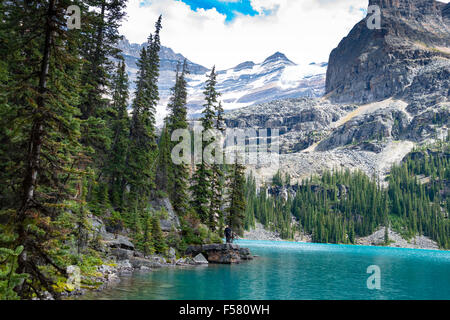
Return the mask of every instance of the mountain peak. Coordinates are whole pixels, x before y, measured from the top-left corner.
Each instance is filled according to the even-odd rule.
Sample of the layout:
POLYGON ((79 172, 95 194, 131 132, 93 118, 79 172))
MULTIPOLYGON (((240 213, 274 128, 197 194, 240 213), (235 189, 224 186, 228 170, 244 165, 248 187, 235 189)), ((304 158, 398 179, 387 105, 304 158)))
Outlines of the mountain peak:
POLYGON ((429 94, 432 87, 436 96, 439 89, 443 96, 447 96, 448 80, 448 75, 450 71, 450 61, 448 57, 448 44, 450 40, 450 32, 449 5, 433 0, 370 0, 369 4, 377 4, 382 6, 382 22, 380 30, 367 28, 365 19, 360 21, 330 54, 326 83, 326 92, 332 101, 342 103, 367 103, 383 100, 393 96, 397 97, 401 96, 406 100, 429 94), (410 59, 405 57, 415 57, 410 59))
POLYGON ((263 64, 270 62, 279 61, 285 61, 289 63, 290 64, 295 64, 287 58, 284 53, 279 52, 277 52, 275 53, 264 60, 263 64))
POLYGON ((252 66, 255 66, 255 63, 252 61, 248 61, 241 63, 234 67, 233 70, 238 71, 246 69, 250 69, 254 67, 252 66))

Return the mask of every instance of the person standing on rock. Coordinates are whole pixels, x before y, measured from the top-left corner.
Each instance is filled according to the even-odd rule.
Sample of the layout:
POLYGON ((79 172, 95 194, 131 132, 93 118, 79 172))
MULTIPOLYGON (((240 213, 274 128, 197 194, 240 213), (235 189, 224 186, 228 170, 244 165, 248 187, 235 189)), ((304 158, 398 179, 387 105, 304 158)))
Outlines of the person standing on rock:
POLYGON ((232 236, 232 232, 231 228, 227 225, 224 231, 224 234, 226 239, 226 243, 231 243, 232 236))

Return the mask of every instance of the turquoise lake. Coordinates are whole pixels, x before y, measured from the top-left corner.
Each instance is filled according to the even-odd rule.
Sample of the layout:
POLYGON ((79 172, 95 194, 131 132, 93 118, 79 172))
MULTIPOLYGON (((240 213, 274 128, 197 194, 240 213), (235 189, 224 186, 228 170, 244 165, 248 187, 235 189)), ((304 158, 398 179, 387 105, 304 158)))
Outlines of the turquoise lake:
POLYGON ((99 293, 86 294, 82 299, 158 299, 195 300, 199 299, 214 300, 236 300, 243 299, 258 300, 262 299, 277 300, 320 299, 435 299, 450 299, 450 252, 446 251, 391 248, 359 246, 242 240, 235 242, 244 247, 249 247, 253 254, 259 256, 253 261, 235 265, 211 265, 203 267, 167 268, 147 273, 137 273, 122 278, 120 283, 99 293), (381 273, 381 290, 368 290, 367 285, 368 274, 366 269, 372 265, 379 266, 381 273))

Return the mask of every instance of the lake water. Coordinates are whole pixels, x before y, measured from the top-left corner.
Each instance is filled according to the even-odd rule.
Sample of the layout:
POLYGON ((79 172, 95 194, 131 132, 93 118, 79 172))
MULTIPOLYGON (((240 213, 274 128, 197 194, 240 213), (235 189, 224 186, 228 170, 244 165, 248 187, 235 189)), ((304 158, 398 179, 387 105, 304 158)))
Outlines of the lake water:
POLYGON ((112 288, 98 293, 85 295, 82 299, 161 299, 194 300, 201 299, 212 300, 259 299, 282 300, 315 299, 450 299, 450 252, 440 251, 359 246, 240 240, 236 242, 241 246, 250 248, 253 254, 260 256, 253 261, 235 265, 211 265, 203 267, 173 268, 166 268, 147 273, 135 273, 131 276, 123 277, 120 283, 112 288), (368 273, 367 268, 372 265, 378 265, 381 272, 380 276, 381 290, 369 290, 367 286, 368 273))

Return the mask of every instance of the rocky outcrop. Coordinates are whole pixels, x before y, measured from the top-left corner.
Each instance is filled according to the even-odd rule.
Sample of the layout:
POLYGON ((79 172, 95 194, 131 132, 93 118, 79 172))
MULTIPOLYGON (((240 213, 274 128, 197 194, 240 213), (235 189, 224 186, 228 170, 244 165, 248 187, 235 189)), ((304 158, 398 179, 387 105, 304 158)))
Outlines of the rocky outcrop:
MULTIPOLYGON (((434 241, 427 237, 422 235, 418 235, 408 240, 404 239, 401 235, 389 228, 388 233, 389 243, 386 245, 389 247, 410 248, 421 249, 439 249, 438 244, 434 241)), ((383 227, 378 230, 372 234, 366 237, 360 237, 355 240, 358 245, 381 246, 386 246, 385 239, 385 227, 383 227)))
POLYGON ((193 260, 196 264, 203 265, 207 265, 209 263, 207 259, 205 258, 203 254, 200 253, 194 257, 193 260))
POLYGON ((368 5, 378 5, 381 9, 381 29, 369 30, 366 19, 359 22, 331 53, 328 66, 326 84, 326 92, 332 101, 339 102, 365 103, 382 100, 394 96, 403 98, 433 93, 449 97, 450 45, 450 25, 448 17, 449 6, 433 0, 370 0, 368 5))
POLYGON ((298 98, 294 99, 279 100, 255 106, 240 109, 229 113, 225 115, 225 122, 229 128, 252 128, 256 130, 261 129, 278 129, 280 136, 280 149, 281 153, 289 153, 298 152, 306 149, 323 138, 330 131, 330 125, 339 119, 347 113, 355 109, 356 105, 337 105, 323 99, 317 99, 298 98))
POLYGON ((235 244, 209 244, 207 245, 189 246, 186 251, 186 255, 197 257, 200 253, 204 256, 209 263, 224 264, 231 264, 240 263, 241 261, 254 259, 250 252, 249 248, 243 248, 235 244))
POLYGON ((282 241, 282 238, 281 238, 279 233, 275 231, 271 231, 266 229, 261 223, 257 222, 255 225, 255 228, 252 229, 244 232, 244 237, 242 238, 249 240, 259 240, 278 241, 282 241))
POLYGON ((383 109, 372 113, 357 117, 347 122, 335 130, 325 139, 320 142, 316 149, 318 151, 324 151, 351 144, 360 146, 364 151, 381 152, 382 148, 376 145, 377 142, 381 141, 385 138, 392 138, 398 141, 402 136, 407 135, 409 122, 406 113, 396 109, 383 109), (368 143, 372 141, 375 143, 368 143))
POLYGON ((170 232, 172 229, 177 230, 179 230, 180 226, 180 222, 178 217, 175 212, 169 199, 167 198, 160 198, 150 202, 151 207, 155 210, 157 211, 163 209, 167 214, 167 216, 160 219, 160 223, 162 231, 166 232, 170 232))

